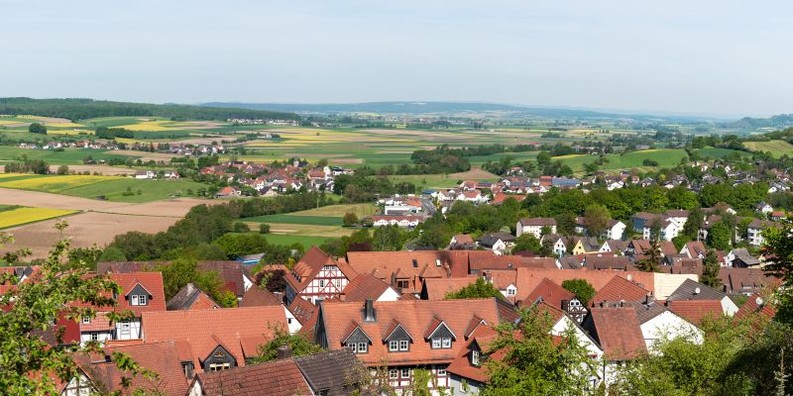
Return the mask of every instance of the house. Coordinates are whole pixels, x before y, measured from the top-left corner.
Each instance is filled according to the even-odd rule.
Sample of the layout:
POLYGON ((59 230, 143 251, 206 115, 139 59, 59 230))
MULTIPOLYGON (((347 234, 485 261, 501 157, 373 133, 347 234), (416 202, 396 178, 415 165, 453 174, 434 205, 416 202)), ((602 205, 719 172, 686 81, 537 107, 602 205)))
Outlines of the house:
POLYGON ((601 246, 599 250, 600 253, 612 253, 618 255, 623 255, 626 250, 627 250, 628 242, 622 241, 623 240, 607 239, 601 246))
POLYGON ((320 305, 314 341, 324 348, 335 350, 349 348, 365 366, 371 369, 386 366, 389 384, 399 392, 411 385, 414 368, 427 368, 432 376, 431 387, 449 387, 451 383, 446 369, 458 355, 468 339, 479 326, 493 326, 516 318, 514 311, 509 310, 509 316, 502 316, 499 303, 496 298, 467 300, 462 305, 460 301, 432 301, 418 300, 383 302, 368 300, 363 304, 351 303, 329 303, 320 305))
POLYGON ((548 279, 544 278, 523 302, 522 306, 531 306, 539 302, 542 302, 556 309, 560 310, 569 316, 579 324, 582 322, 588 311, 585 305, 571 292, 548 279))
POLYGON ((349 282, 340 295, 341 300, 347 302, 362 302, 368 299, 376 301, 395 301, 400 298, 400 293, 390 285, 370 274, 359 274, 349 282))
POLYGON ((544 229, 549 230, 548 234, 556 234, 557 232, 556 220, 552 218, 521 218, 516 225, 516 236, 519 236, 525 233, 529 233, 533 235, 537 238, 541 238, 544 229))
POLYGON ((744 268, 761 267, 761 261, 750 254, 747 249, 743 248, 737 248, 730 251, 725 258, 728 264, 733 267, 740 268, 744 268))
POLYGON ((189 283, 177 292, 177 294, 167 301, 166 306, 168 311, 177 310, 204 309, 218 309, 222 307, 215 302, 212 298, 202 291, 192 283, 189 283))
MULTIPOLYGON (((353 393, 367 379, 360 376, 366 375, 361 364, 349 350, 337 350, 293 358, 283 357, 277 360, 219 372, 199 373, 193 381, 188 396, 243 396, 259 394, 266 390, 266 394, 275 396, 312 395, 343 396, 353 393)), ((278 351, 286 355, 289 351, 278 351)))
POLYGON ((577 234, 594 237, 599 237, 605 239, 613 239, 620 240, 623 238, 624 232, 627 226, 619 220, 610 219, 605 229, 601 235, 590 235, 587 227, 585 218, 581 217, 576 217, 575 219, 576 225, 574 230, 577 234))
POLYGON ((648 296, 644 303, 636 304, 632 304, 635 308, 637 317, 647 350, 654 353, 656 344, 660 340, 670 340, 678 338, 685 338, 699 344, 703 342, 703 332, 692 323, 670 311, 667 307, 662 304, 656 302, 652 297, 648 296))
POLYGON ((184 346, 182 354, 189 353, 192 360, 184 368, 197 372, 210 372, 245 366, 247 360, 259 355, 258 348, 272 339, 278 329, 288 331, 285 309, 282 305, 247 308, 144 312, 142 319, 142 334, 145 342, 173 341, 184 346))
POLYGON ((150 170, 139 170, 141 171, 136 171, 135 175, 135 179, 153 179, 156 175, 154 171, 150 170))
POLYGON ((680 251, 679 254, 688 258, 695 258, 704 259, 707 254, 707 249, 701 241, 688 241, 683 247, 680 251))
POLYGON ((740 294, 749 296, 761 292, 767 288, 775 285, 779 283, 780 279, 766 274, 762 269, 756 268, 721 267, 719 271, 719 277, 722 282, 722 290, 729 295, 740 294))
POLYGON ((599 254, 591 254, 584 256, 582 265, 589 269, 598 270, 616 270, 623 271, 634 270, 636 269, 628 257, 609 254, 599 254))
POLYGON ((509 251, 513 247, 516 238, 511 234, 500 232, 486 234, 477 239, 477 246, 493 251, 496 255, 501 255, 509 251))
POLYGON ((470 235, 466 234, 458 234, 453 236, 451 240, 448 248, 452 250, 470 250, 474 249, 476 245, 473 239, 470 235))
POLYGON ((634 306, 626 305, 605 305, 592 308, 582 324, 582 328, 594 339, 603 351, 604 364, 602 366, 600 375, 607 384, 613 383, 615 369, 620 363, 638 358, 647 354, 647 347, 634 306))
POLYGON ((755 208, 757 212, 759 212, 765 215, 767 215, 775 210, 774 209, 771 205, 765 202, 761 202, 757 204, 755 208))
POLYGON ((216 198, 230 198, 239 197, 242 195, 241 190, 238 189, 234 187, 228 186, 220 189, 215 195, 216 198))
POLYGON ((320 249, 315 246, 309 250, 285 277, 286 281, 286 301, 288 305, 296 298, 302 298, 314 303, 320 300, 339 296, 352 278, 356 276, 357 272, 343 262, 335 260, 320 249))
MULTIPOLYGON (((451 276, 453 271, 457 271, 458 275, 465 277, 468 273, 468 251, 398 251, 394 252, 347 252, 346 263, 357 273, 369 273, 388 284, 401 294, 409 293, 418 296, 421 291, 423 279, 434 278, 447 278, 451 276), (459 257, 459 264, 455 259, 459 257)), ((491 255, 493 252, 483 252, 491 255)))
POLYGON ((392 225, 395 225, 402 228, 414 228, 425 221, 425 216, 415 215, 373 215, 371 217, 372 223, 374 227, 380 227, 392 225))
POLYGON ((601 288, 597 292, 590 302, 591 306, 597 306, 603 303, 635 303, 640 303, 646 301, 644 300, 653 293, 628 279, 615 275, 601 288))
POLYGON ((775 226, 773 222, 765 221, 757 219, 753 219, 747 227, 747 240, 750 245, 755 246, 760 246, 764 243, 763 232, 765 229, 771 226, 775 226))
POLYGON ((96 314, 95 318, 85 317, 80 320, 80 342, 98 341, 102 343, 112 340, 129 340, 141 338, 141 317, 144 312, 166 311, 166 303, 161 272, 131 272, 129 273, 114 273, 108 274, 109 279, 121 286, 121 293, 115 296, 117 307, 102 307, 96 308, 96 314), (126 311, 131 311, 134 316, 126 320, 112 322, 107 315, 112 312, 120 313, 126 311))
POLYGON ((580 255, 587 254, 598 253, 600 249, 600 244, 596 237, 571 237, 572 251, 572 255, 580 255))
POLYGON ((738 310, 738 306, 724 293, 703 284, 697 282, 693 280, 687 279, 666 299, 668 302, 681 301, 716 301, 720 304, 722 314, 729 316, 733 316, 738 310))
POLYGON ((558 257, 562 257, 566 254, 568 250, 567 245, 567 238, 561 235, 557 234, 549 234, 543 236, 541 241, 544 243, 549 240, 552 245, 552 250, 554 254, 558 257))

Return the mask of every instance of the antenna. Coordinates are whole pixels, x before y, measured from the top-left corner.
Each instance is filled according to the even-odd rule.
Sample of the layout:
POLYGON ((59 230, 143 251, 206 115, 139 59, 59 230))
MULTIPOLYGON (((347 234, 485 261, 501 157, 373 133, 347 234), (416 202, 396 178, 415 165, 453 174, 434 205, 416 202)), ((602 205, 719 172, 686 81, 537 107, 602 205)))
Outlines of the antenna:
POLYGON ((701 291, 702 290, 698 287, 697 286, 694 290, 694 295, 698 295, 701 291))
POLYGON ((755 301, 755 302, 758 307, 762 307, 764 303, 764 299, 763 298, 758 296, 755 301))

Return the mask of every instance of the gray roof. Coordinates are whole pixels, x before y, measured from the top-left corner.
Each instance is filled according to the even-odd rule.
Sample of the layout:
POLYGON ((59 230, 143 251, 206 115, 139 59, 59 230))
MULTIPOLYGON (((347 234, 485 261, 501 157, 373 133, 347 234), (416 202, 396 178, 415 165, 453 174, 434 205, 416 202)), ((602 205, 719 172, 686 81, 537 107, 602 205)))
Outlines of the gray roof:
POLYGON ((648 305, 640 303, 635 303, 633 304, 636 310, 638 320, 640 325, 645 323, 649 321, 659 315, 667 311, 667 308, 663 304, 655 303, 648 305))
POLYGON ((332 396, 339 395, 348 395, 354 389, 349 385, 362 383, 369 373, 348 348, 325 352, 307 356, 298 357, 294 359, 301 372, 315 393, 332 396))
POLYGON ((667 299, 668 301, 685 300, 722 300, 726 295, 726 294, 713 288, 694 281, 690 279, 686 279, 667 299), (697 288, 700 290, 697 292, 697 288))
POLYGON ((166 309, 170 311, 173 310, 189 310, 196 298, 203 292, 192 283, 188 283, 176 294, 166 302, 166 309))

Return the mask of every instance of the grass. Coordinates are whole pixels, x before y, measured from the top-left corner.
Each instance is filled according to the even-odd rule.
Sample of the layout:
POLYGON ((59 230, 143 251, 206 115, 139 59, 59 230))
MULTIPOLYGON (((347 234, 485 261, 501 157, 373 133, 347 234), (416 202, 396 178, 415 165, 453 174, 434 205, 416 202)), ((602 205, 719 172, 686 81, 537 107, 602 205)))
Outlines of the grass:
POLYGON ((374 205, 365 203, 362 204, 354 204, 332 205, 321 207, 317 209, 313 209, 289 214, 291 216, 309 216, 332 217, 342 218, 347 212, 354 212, 358 218, 375 214, 378 208, 374 205))
POLYGON ((60 209, 34 208, 23 207, 4 211, 0 217, 0 229, 3 229, 55 218, 77 213, 77 211, 60 209))
POLYGON ((277 223, 296 224, 307 225, 330 226, 342 226, 343 224, 342 218, 336 217, 308 216, 298 216, 286 214, 277 214, 279 215, 262 216, 243 219, 248 222, 265 223, 277 223))
MULTIPOLYGON (((125 160, 131 157, 111 154, 102 151, 87 149, 68 149, 61 151, 33 149, 24 149, 13 146, 0 146, 0 163, 5 163, 18 161, 24 157, 33 160, 43 160, 52 165, 59 165, 63 164, 70 165, 78 165, 83 164, 83 159, 90 156, 96 161, 103 160, 108 161, 113 158, 125 160)), ((141 152, 141 157, 145 154, 141 152)), ((132 157, 134 159, 139 157, 132 157)))
POLYGON ((749 142, 744 142, 744 144, 750 151, 762 151, 769 152, 771 156, 778 158, 786 154, 790 156, 793 155, 793 145, 783 140, 773 140, 769 141, 749 142))
POLYGON ((406 182, 412 183, 421 189, 426 188, 451 188, 459 185, 461 178, 447 174, 429 174, 425 175, 393 175, 388 177, 393 183, 406 182))
POLYGON ((306 250, 312 246, 317 246, 321 245, 329 239, 329 238, 310 236, 282 235, 274 234, 267 234, 265 237, 268 243, 276 245, 291 245, 297 243, 301 244, 306 250))
MULTIPOLYGON (((634 151, 623 154, 612 154, 604 156, 608 162, 599 166, 599 170, 610 171, 646 167, 642 162, 646 159, 658 162, 658 168, 667 168, 676 166, 686 154, 683 149, 653 149, 649 150, 634 151)), ((599 157, 592 155, 578 154, 562 156, 552 158, 555 160, 559 160, 564 164, 570 166, 574 172, 579 173, 583 171, 585 164, 594 162, 599 157)))
POLYGON ((701 149, 696 152, 701 155, 707 157, 716 158, 720 159, 730 157, 736 155, 736 154, 742 157, 747 157, 752 155, 744 151, 722 148, 706 147, 708 148, 701 149))

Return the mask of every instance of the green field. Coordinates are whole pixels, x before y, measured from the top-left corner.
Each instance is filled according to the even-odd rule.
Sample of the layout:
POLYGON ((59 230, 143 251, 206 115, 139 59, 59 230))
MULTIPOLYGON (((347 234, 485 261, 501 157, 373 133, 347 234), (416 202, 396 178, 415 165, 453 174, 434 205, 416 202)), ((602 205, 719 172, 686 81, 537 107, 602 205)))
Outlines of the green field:
POLYGON ((760 151, 769 152, 771 156, 778 158, 786 154, 789 156, 793 156, 793 145, 783 140, 773 140, 769 141, 762 141, 756 142, 752 141, 743 143, 750 151, 760 151))
POLYGON ((295 243, 301 243, 307 251, 311 246, 317 246, 321 245, 329 239, 329 238, 310 236, 284 235, 271 234, 267 234, 265 237, 268 243, 276 245, 291 245, 295 243))
MULTIPOLYGON (((673 167, 679 164, 681 159, 686 156, 686 152, 682 149, 654 149, 652 150, 646 150, 629 152, 624 154, 610 154, 605 156, 608 162, 599 166, 599 170, 610 171, 614 171, 623 169, 640 168, 645 167, 642 162, 647 159, 658 162, 658 168, 669 167, 673 167)), ((570 166, 575 173, 583 172, 585 164, 595 162, 599 156, 579 154, 558 157, 554 157, 553 160, 559 160, 564 164, 570 166)))
MULTIPOLYGON (((74 165, 83 164, 83 159, 90 156, 96 161, 103 160, 108 161, 113 158, 120 159, 126 161, 130 156, 114 155, 103 151, 87 149, 68 149, 61 151, 33 149, 24 149, 14 146, 0 146, 0 164, 20 161, 21 159, 26 158, 32 160, 43 160, 52 165, 59 165, 63 164, 70 165, 74 165)), ((131 157, 135 159, 139 157, 131 157)))
POLYGON ((697 153, 701 154, 702 156, 722 159, 728 157, 736 155, 736 154, 742 157, 748 157, 752 155, 744 151, 721 148, 708 147, 703 149, 697 150, 697 153))
POLYGON ((206 188, 206 185, 190 180, 166 180, 162 179, 146 180, 112 176, 69 175, 64 176, 52 175, 31 175, 3 174, 0 178, 0 187, 46 192, 93 199, 102 197, 111 201, 137 203, 154 201, 176 197, 188 196, 188 190, 196 191, 202 188, 206 188))
POLYGON ((297 224, 308 225, 331 226, 343 226, 342 218, 338 217, 305 216, 298 216, 286 214, 277 214, 279 215, 262 216, 250 218, 246 218, 244 221, 260 223, 274 223, 297 224))

